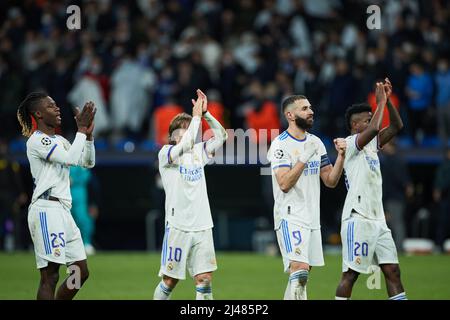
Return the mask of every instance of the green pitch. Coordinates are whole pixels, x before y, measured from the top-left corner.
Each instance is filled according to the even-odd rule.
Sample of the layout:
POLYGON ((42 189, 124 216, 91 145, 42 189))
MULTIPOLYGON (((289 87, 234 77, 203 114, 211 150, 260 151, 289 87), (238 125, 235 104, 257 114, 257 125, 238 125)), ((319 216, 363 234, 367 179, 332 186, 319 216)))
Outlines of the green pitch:
MULTIPOLYGON (((159 280, 157 276, 160 258, 159 254, 128 252, 100 253, 89 258, 90 278, 78 294, 76 299, 152 299, 153 291, 159 280)), ((272 257, 248 253, 217 253, 219 269, 215 272, 213 280, 213 290, 214 298, 224 300, 247 299, 253 300, 282 299, 287 281, 287 275, 283 274, 281 257, 272 257)), ((450 256, 433 255, 431 256, 401 256, 400 261, 403 282, 409 299, 450 299, 450 256)), ((34 299, 40 276, 35 268, 34 254, 30 253, 6 254, 0 252, 0 299, 34 299)), ((308 285, 308 299, 333 299, 336 286, 340 277, 341 261, 339 255, 327 255, 325 257, 326 267, 313 268, 308 285)), ((369 290, 366 285, 368 276, 361 276, 353 292, 353 299, 386 299, 384 277, 381 275, 381 289, 369 290)), ((195 294, 193 280, 189 278, 180 282, 173 294, 173 299, 195 299, 195 294)), ((61 267, 61 279, 65 277, 65 267, 61 267)))

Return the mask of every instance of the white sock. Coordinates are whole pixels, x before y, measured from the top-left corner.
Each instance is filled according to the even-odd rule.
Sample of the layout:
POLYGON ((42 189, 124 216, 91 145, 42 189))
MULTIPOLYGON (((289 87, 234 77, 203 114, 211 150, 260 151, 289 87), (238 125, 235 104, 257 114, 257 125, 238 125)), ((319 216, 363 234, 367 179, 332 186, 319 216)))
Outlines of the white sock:
POLYGON ((213 297, 211 283, 209 282, 205 282, 205 281, 201 284, 196 285, 196 300, 213 300, 213 297))
POLYGON ((350 297, 346 298, 348 297, 341 297, 335 296, 335 300, 350 300, 350 297))
POLYGON ((307 300, 306 287, 307 282, 309 273, 307 270, 298 270, 292 273, 291 274, 289 278, 290 294, 290 300, 307 300))
POLYGON ((162 279, 161 281, 157 286, 155 289, 153 299, 156 300, 169 300, 172 290, 172 288, 168 287, 164 282, 162 279))
POLYGON ((407 293, 404 292, 400 293, 394 296, 390 297, 389 296, 389 300, 408 300, 406 296, 406 294, 407 293))

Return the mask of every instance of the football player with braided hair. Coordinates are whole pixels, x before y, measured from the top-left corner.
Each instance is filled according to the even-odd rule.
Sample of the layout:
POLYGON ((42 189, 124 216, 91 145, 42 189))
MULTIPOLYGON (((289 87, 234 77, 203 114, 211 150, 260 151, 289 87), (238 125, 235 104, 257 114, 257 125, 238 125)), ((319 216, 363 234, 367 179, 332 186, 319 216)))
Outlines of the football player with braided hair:
POLYGON ((33 92, 28 95, 19 106, 17 114, 18 120, 22 128, 22 134, 28 138, 26 145, 27 149, 27 155, 34 184, 34 190, 28 212, 28 224, 34 247, 37 267, 40 271, 40 282, 37 294, 37 299, 72 299, 88 277, 86 254, 79 229, 75 223, 70 212, 72 199, 70 191, 69 166, 82 166, 91 169, 95 164, 95 151, 93 138, 94 120, 96 109, 92 102, 87 102, 81 112, 76 108, 75 115, 78 131, 72 145, 62 136, 56 134, 56 130, 61 124, 60 110, 53 99, 44 92, 33 92), (67 265, 71 273, 56 291, 56 287, 59 279, 59 269, 62 264, 67 265))

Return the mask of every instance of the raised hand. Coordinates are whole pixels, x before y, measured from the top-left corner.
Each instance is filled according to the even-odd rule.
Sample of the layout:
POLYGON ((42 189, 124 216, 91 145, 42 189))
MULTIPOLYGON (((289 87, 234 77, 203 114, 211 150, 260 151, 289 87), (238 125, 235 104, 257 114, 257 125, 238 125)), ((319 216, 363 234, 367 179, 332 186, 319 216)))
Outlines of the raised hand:
POLYGON ((202 112, 203 114, 207 112, 208 103, 206 94, 204 94, 199 88, 197 91, 197 95, 198 94, 202 97, 204 102, 202 108, 202 112))
POLYGON ((387 101, 387 99, 384 84, 381 82, 377 82, 376 85, 376 93, 375 91, 377 105, 381 105, 380 104, 384 107, 387 101))
POLYGON ((92 137, 95 126, 95 121, 94 121, 97 110, 93 102, 92 104, 93 108, 92 113, 92 120, 86 132, 88 141, 89 140, 92 140, 92 137))
POLYGON ((87 102, 83 108, 84 109, 80 112, 79 108, 75 108, 75 119, 77 124, 78 130, 82 132, 87 133, 88 129, 92 124, 95 113, 94 110, 94 103, 92 102, 87 102))
POLYGON ((389 99, 392 93, 392 85, 389 79, 387 78, 385 78, 384 88, 385 90, 387 99, 389 99))
POLYGON ((346 140, 343 138, 337 138, 333 140, 335 147, 339 155, 345 155, 345 153, 347 145, 346 140))
POLYGON ((193 106, 192 116, 197 116, 201 117, 202 115, 202 110, 204 101, 203 97, 200 93, 198 89, 197 92, 197 100, 191 99, 193 106))

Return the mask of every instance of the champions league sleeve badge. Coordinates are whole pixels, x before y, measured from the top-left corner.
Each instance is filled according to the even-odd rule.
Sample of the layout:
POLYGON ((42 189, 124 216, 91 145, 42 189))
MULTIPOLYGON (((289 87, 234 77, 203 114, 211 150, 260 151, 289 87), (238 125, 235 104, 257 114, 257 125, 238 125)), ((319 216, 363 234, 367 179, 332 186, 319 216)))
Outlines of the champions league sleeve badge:
POLYGON ((44 137, 41 139, 41 143, 45 146, 47 146, 51 145, 52 142, 50 138, 48 137, 44 137))
POLYGON ((283 150, 279 149, 277 149, 276 151, 275 149, 274 156, 277 159, 279 159, 283 158, 284 154, 283 150))

